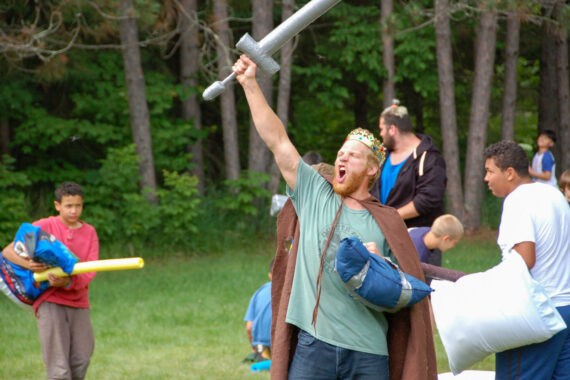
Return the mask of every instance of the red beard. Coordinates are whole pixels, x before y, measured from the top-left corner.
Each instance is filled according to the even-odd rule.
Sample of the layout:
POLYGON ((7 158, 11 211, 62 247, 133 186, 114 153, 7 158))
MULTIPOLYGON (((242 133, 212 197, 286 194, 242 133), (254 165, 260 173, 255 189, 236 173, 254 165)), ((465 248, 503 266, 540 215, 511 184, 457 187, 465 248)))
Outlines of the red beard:
POLYGON ((366 171, 363 171, 359 173, 353 173, 349 174, 345 181, 341 184, 337 183, 336 178, 336 174, 333 181, 333 190, 339 195, 345 197, 351 195, 359 189, 363 181, 366 181, 366 171))

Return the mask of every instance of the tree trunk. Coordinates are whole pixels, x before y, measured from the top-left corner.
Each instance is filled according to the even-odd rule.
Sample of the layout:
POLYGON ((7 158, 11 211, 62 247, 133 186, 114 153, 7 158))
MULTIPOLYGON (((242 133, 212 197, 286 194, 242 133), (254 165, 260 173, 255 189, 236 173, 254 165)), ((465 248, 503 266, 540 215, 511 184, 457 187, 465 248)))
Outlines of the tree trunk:
POLYGON ((446 164, 446 173, 448 181, 446 190, 447 196, 447 206, 450 213, 463 220, 464 209, 463 200, 463 193, 461 184, 460 161, 458 143, 454 83, 453 63, 449 17, 448 0, 436 0, 435 5, 436 23, 435 21, 436 45, 440 106, 441 126, 443 144, 443 153, 446 164))
POLYGON ((562 11, 563 4, 558 4, 556 14, 559 24, 557 29, 558 33, 557 44, 557 66, 558 88, 559 110, 560 128, 556 145, 560 153, 559 159, 557 161, 556 175, 559 177, 564 170, 570 169, 570 153, 568 148, 570 144, 570 96, 569 91, 570 87, 568 69, 569 71, 568 50, 568 28, 563 24, 562 11))
POLYGON ((393 0, 381 0, 381 23, 382 31, 383 53, 383 62, 386 72, 387 77, 385 78, 383 86, 383 107, 385 108, 391 106, 395 95, 394 79, 395 73, 394 46, 392 34, 392 26, 391 17, 393 9, 393 0))
MULTIPOLYGON (((259 136, 252 121, 250 121, 249 148, 249 158, 248 167, 250 171, 254 171, 264 173, 268 173, 271 158, 269 150, 266 145, 259 136)), ((273 0, 252 0, 253 12, 252 36, 256 41, 260 41, 264 37, 273 29, 273 0)), ((272 90, 272 78, 258 69, 258 82, 267 102, 271 106, 273 101, 272 90)))
MULTIPOLYGON (((289 108, 291 88, 291 75, 294 49, 293 45, 293 41, 289 41, 281 48, 281 55, 278 90, 277 105, 277 114, 284 125, 286 129, 289 121, 289 108)), ((272 194, 276 194, 279 190, 279 186, 281 181, 281 174, 274 159, 271 159, 271 180, 269 185, 269 189, 272 194)), ((282 0, 282 23, 294 13, 295 0, 282 0)))
POLYGON ((414 105, 415 127, 415 131, 418 133, 425 133, 425 129, 423 115, 423 110, 424 100, 421 93, 416 91, 412 88, 415 99, 414 105))
MULTIPOLYGON (((197 0, 182 0, 183 11, 180 12, 182 32, 180 39, 180 71, 181 81, 184 91, 189 94, 182 102, 182 117, 185 121, 193 123, 195 129, 200 130, 202 129, 200 104, 197 93, 192 90, 198 88, 199 56, 199 49, 200 45, 199 36, 197 8, 197 0)), ((192 165, 191 174, 196 176, 199 180, 198 185, 198 190, 202 196, 204 193, 204 177, 202 147, 202 141, 198 140, 187 147, 187 152, 191 153, 191 161, 192 165)))
MULTIPOLYGON (((238 179, 240 174, 240 167, 238 143, 237 123, 237 119, 235 103, 234 82, 225 85, 225 90, 220 97, 223 135, 224 152, 226 171, 226 178, 232 180, 238 179)), ((214 0, 214 23, 213 28, 218 36, 217 51, 218 77, 220 81, 227 77, 231 72, 233 62, 230 57, 230 30, 228 21, 227 6, 226 0, 214 0)))
POLYGON ((136 147, 136 152, 140 157, 139 170, 141 177, 141 187, 152 189, 150 193, 144 192, 148 199, 156 203, 156 182, 149 114, 146 96, 144 77, 138 43, 138 31, 135 12, 132 0, 120 0, 119 7, 121 17, 120 22, 120 35, 122 47, 122 55, 124 64, 129 107, 131 128, 134 142, 136 147))
POLYGON ((355 81, 351 87, 352 87, 354 103, 353 104, 353 110, 355 123, 355 127, 366 128, 367 126, 367 99, 369 91, 368 90, 369 88, 366 82, 361 82, 355 81))
POLYGON ((10 155, 10 132, 8 118, 7 116, 2 116, 0 119, 0 162, 1 160, 1 155, 10 155))
POLYGON ((512 9, 507 18, 507 29, 505 55, 504 84, 502 111, 501 140, 514 140, 515 117, 517 88, 517 65, 519 53, 520 17, 518 9, 512 9))
POLYGON ((543 12, 550 19, 543 22, 541 30, 541 43, 540 76, 539 100, 538 109, 538 130, 541 131, 549 129, 556 132, 559 121, 558 112, 559 108, 558 101, 556 58, 556 37, 555 24, 550 20, 551 9, 544 9, 543 12))
POLYGON ((478 228, 480 224, 483 195, 483 169, 484 163, 481 154, 485 148, 486 142, 493 72, 496 37, 497 19, 495 10, 483 9, 476 35, 475 50, 475 68, 468 137, 466 157, 464 189, 465 189, 465 213, 463 221, 467 230, 472 230, 478 228))

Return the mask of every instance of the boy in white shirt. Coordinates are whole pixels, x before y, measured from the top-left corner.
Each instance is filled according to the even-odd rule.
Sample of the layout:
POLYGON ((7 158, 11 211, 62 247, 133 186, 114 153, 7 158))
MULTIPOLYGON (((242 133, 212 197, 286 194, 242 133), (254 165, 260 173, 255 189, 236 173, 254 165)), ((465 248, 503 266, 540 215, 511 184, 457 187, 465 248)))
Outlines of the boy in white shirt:
POLYGON ((532 165, 529 169, 529 173, 534 181, 549 184, 555 187, 557 186, 555 171, 556 166, 554 157, 550 149, 556 144, 556 134, 550 130, 546 130, 538 134, 537 141, 537 145, 538 149, 532 160, 532 165))
MULTIPOLYGON (((486 174, 485 179, 492 193, 498 197, 505 197, 497 242, 503 252, 515 251, 523 258, 533 278, 541 284, 568 326, 570 326, 570 251, 570 210, 565 199, 559 190, 551 186, 535 182, 530 178, 528 160, 524 150, 517 144, 511 141, 501 141, 486 148, 484 153, 486 174)), ((501 352, 496 355, 496 379, 570 379, 570 336, 568 327, 544 342, 525 346, 501 352)))

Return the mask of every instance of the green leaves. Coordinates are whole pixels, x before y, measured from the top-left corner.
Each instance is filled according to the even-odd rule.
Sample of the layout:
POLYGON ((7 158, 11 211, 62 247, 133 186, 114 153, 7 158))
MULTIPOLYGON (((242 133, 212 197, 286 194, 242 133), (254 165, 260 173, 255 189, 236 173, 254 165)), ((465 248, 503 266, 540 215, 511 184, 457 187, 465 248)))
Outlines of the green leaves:
POLYGON ((225 195, 216 201, 216 206, 223 210, 229 210, 253 216, 257 215, 259 211, 252 202, 255 199, 268 199, 272 196, 267 189, 263 188, 263 184, 269 181, 270 177, 266 174, 249 171, 243 171, 237 180, 224 180, 225 195))
POLYGON ((139 158, 135 153, 135 146, 131 144, 122 148, 111 148, 103 161, 98 174, 85 193, 88 205, 85 210, 86 218, 97 227, 101 238, 124 242, 134 240, 146 244, 180 245, 189 244, 188 237, 197 231, 200 201, 197 187, 198 181, 196 177, 167 170, 163 171, 164 186, 157 190, 158 205, 153 204, 144 196, 145 188, 141 194, 138 187, 139 179, 138 166, 139 158))
POLYGON ((27 215, 26 202, 24 196, 23 189, 30 184, 30 181, 24 173, 14 171, 15 159, 5 154, 0 162, 0 199, 0 228, 0 251, 9 242, 13 241, 14 235, 22 221, 27 219, 27 215))

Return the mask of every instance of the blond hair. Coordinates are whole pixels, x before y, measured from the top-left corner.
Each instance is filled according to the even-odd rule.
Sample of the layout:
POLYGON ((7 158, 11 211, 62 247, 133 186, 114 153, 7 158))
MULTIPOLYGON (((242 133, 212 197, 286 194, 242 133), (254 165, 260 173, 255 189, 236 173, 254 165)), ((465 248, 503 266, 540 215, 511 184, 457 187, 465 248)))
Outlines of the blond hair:
POLYGON ((369 190, 372 188, 374 184, 380 176, 380 164, 381 164, 380 160, 377 155, 370 151, 367 156, 367 165, 368 167, 372 167, 376 166, 378 169, 375 175, 369 178, 368 189, 369 190))
POLYGON ((464 234, 464 230, 463 226, 461 222, 458 218, 451 214, 444 214, 435 219, 433 223, 431 228, 431 232, 437 237, 442 237, 447 234, 451 239, 456 240, 461 239, 464 234))

